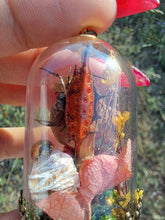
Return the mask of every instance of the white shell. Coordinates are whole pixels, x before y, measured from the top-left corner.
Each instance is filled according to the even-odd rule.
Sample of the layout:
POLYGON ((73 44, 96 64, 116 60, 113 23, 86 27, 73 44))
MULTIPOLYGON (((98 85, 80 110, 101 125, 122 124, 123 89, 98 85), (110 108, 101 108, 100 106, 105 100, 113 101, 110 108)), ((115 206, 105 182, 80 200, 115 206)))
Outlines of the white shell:
POLYGON ((48 196, 48 191, 71 191, 73 192, 78 190, 76 189, 80 186, 79 175, 77 171, 76 167, 73 161, 72 157, 67 154, 60 151, 54 151, 47 160, 42 162, 43 163, 39 163, 39 160, 34 161, 31 173, 29 177, 29 189, 33 199, 37 202, 38 201, 48 196))

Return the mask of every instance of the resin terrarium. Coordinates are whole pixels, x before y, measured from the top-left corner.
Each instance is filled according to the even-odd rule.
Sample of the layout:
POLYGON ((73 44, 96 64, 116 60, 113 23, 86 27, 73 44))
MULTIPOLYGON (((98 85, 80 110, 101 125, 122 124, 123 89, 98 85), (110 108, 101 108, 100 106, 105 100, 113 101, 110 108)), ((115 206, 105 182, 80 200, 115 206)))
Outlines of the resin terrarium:
POLYGON ((26 116, 26 134, 25 147, 24 178, 24 194, 20 199, 20 208, 23 217, 27 219, 47 219, 78 220, 115 219, 139 219, 141 203, 142 192, 136 189, 136 87, 134 74, 130 65, 126 59, 122 57, 120 53, 104 42, 91 35, 81 35, 78 37, 68 39, 53 46, 45 51, 36 62, 33 66, 29 75, 27 91, 26 116))

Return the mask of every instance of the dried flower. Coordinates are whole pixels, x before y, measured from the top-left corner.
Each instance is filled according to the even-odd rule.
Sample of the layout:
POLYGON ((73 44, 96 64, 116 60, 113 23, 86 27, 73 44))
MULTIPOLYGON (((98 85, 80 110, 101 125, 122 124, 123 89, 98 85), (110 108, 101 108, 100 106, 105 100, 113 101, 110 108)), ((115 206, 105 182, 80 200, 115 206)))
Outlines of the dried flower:
POLYGON ((118 112, 118 116, 113 116, 112 118, 112 122, 115 126, 117 130, 118 133, 121 133, 124 127, 126 122, 129 118, 130 116, 130 112, 126 111, 123 112, 123 116, 119 110, 118 112))
POLYGON ((117 114, 117 116, 113 116, 112 118, 112 122, 116 128, 117 132, 115 146, 114 144, 115 151, 117 148, 117 146, 120 139, 125 137, 125 133, 123 131, 126 121, 128 120, 130 116, 130 112, 126 111, 122 112, 124 113, 122 115, 120 111, 118 111, 117 114))

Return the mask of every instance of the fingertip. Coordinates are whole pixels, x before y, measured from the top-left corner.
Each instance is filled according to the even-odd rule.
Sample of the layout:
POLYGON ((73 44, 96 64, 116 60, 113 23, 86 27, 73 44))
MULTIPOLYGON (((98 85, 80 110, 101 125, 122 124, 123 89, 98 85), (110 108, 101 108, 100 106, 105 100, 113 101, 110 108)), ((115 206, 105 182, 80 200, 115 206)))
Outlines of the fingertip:
POLYGON ((26 0, 22 1, 8 1, 1 7, 0 14, 2 14, 0 17, 2 21, 0 27, 2 34, 0 38, 0 42, 1 46, 0 56, 8 56, 31 48, 49 46, 54 43, 60 40, 77 35, 85 28, 91 29, 99 34, 107 29, 113 22, 116 16, 116 0, 86 0, 82 1, 74 0, 52 0, 42 1, 38 0, 34 1, 30 0, 26 0))
POLYGON ((5 213, 0 214, 0 220, 21 220, 21 217, 18 210, 13 210, 15 211, 12 211, 5 213))

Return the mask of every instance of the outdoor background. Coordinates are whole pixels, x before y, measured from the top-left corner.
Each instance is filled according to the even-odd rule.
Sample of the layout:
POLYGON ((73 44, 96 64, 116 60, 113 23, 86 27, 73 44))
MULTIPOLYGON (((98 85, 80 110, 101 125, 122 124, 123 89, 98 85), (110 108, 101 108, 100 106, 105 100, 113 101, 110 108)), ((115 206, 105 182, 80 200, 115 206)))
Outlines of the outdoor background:
MULTIPOLYGON (((138 113, 137 111, 138 124, 138 187, 144 189, 143 208, 143 220, 165 220, 165 13, 165 4, 162 0, 160 7, 155 10, 123 18, 117 19, 107 32, 103 34, 99 37, 118 49, 127 57, 133 65, 144 71, 151 81, 151 85, 148 87, 144 87, 138 88, 138 113)), ((14 159, 0 162, 0 212, 8 211, 17 208, 17 203, 19 195, 19 192, 22 187, 23 182, 22 178, 23 174, 23 163, 22 159, 14 159)), ((24 126, 24 108, 0 105, 0 127, 24 126)))

